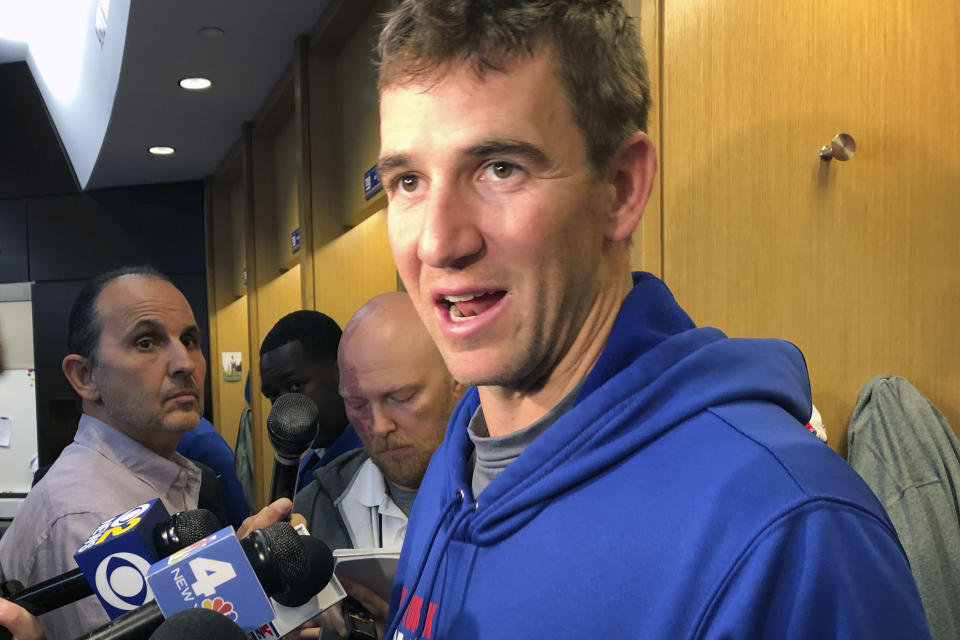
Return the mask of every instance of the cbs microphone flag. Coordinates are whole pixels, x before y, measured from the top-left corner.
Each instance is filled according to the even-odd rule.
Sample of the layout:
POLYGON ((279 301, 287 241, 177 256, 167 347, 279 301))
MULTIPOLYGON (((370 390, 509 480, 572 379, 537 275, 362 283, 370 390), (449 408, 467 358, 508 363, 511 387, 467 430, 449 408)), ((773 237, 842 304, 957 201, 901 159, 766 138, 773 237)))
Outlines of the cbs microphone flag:
POLYGON ((102 523, 74 555, 75 561, 96 594, 105 610, 112 619, 139 607, 153 599, 153 595, 145 579, 146 573, 150 566, 159 559, 153 540, 153 532, 157 525, 168 520, 170 516, 158 498, 154 499, 102 523))

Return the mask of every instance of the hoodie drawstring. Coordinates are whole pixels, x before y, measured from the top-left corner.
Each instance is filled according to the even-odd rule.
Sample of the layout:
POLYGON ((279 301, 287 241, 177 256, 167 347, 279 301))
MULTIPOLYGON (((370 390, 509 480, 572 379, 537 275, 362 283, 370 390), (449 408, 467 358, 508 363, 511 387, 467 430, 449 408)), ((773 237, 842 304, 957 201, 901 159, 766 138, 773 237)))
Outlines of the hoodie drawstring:
MULTIPOLYGON (((419 587, 427 562, 436 546, 442 549, 446 547, 454 533, 471 511, 467 510, 462 511, 454 520, 445 535, 442 544, 436 545, 438 536, 443 529, 443 523, 465 499, 465 492, 461 489, 457 489, 452 500, 443 511, 434 527, 433 532, 419 563, 410 588, 402 599, 397 609, 397 614, 385 633, 385 638, 393 638, 411 598, 419 587)), ((424 600, 429 611, 429 598, 432 597, 433 587, 439 571, 442 557, 438 557, 432 573, 429 590, 424 600)), ((428 615, 421 615, 412 637, 417 638, 423 627, 428 615)))

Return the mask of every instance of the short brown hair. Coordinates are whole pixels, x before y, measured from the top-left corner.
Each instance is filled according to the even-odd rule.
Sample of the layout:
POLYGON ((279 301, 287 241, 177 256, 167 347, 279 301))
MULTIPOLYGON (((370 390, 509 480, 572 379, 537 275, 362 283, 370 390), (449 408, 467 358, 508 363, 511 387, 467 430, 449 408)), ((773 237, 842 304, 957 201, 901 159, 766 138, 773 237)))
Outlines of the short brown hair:
POLYGON ((512 60, 548 47, 554 56, 554 64, 576 122, 587 140, 587 154, 595 169, 602 170, 620 144, 636 130, 646 131, 650 99, 649 81, 646 62, 631 19, 617 0, 406 0, 387 15, 377 49, 379 89, 410 81, 429 79, 451 64, 467 61, 480 76, 491 70, 504 72, 512 60))

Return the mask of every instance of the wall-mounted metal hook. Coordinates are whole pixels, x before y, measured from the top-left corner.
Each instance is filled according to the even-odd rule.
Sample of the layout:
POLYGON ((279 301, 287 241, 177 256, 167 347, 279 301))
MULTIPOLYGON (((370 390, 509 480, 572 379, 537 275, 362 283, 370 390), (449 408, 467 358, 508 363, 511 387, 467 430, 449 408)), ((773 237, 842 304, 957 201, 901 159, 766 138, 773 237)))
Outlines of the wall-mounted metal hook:
POLYGON ((856 149, 856 143, 851 135, 844 133, 840 133, 833 138, 830 144, 822 147, 819 152, 819 156, 822 160, 827 161, 834 159, 841 161, 846 161, 852 158, 856 149))

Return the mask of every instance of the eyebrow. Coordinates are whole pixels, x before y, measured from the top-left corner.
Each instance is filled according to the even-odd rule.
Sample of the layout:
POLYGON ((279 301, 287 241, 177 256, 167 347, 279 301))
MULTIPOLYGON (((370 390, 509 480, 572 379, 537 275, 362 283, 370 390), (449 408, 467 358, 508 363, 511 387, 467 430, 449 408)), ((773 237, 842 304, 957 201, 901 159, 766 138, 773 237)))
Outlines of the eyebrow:
POLYGON ((503 156, 519 157, 525 159, 528 163, 536 165, 546 165, 549 161, 547 156, 539 147, 527 142, 516 140, 489 140, 467 148, 467 155, 478 157, 503 156))
POLYGON ((159 322, 149 319, 142 319, 135 324, 127 333, 128 336, 132 336, 136 334, 140 334, 145 332, 154 333, 162 333, 163 327, 159 322))
POLYGON ((386 391, 384 395, 393 395, 400 394, 408 392, 416 392, 420 387, 420 383, 412 383, 408 384, 395 387, 391 388, 386 391))
MULTIPOLYGON (((163 333, 165 326, 153 319, 144 319, 137 322, 127 333, 128 337, 145 332, 154 333, 163 333)), ((200 337, 200 331, 198 325, 190 325, 183 330, 180 335, 192 335, 196 337, 200 337)))
POLYGON ((389 154, 378 159, 377 168, 378 174, 382 175, 391 171, 411 164, 411 157, 406 154, 389 154))
MULTIPOLYGON (((531 164, 541 166, 549 164, 548 156, 538 147, 526 141, 509 140, 492 140, 484 141, 466 148, 465 155, 478 158, 494 156, 509 156, 522 158, 531 164)), ((381 176, 395 170, 408 166, 412 163, 412 158, 408 153, 387 154, 378 160, 377 169, 381 176)))
MULTIPOLYGON (((376 397, 387 397, 395 394, 407 392, 417 392, 422 386, 418 383, 411 383, 404 385, 390 388, 383 391, 376 392, 376 397)), ((349 390, 340 388, 337 393, 345 400, 354 399, 362 399, 366 400, 368 396, 361 396, 351 395, 349 390)))

